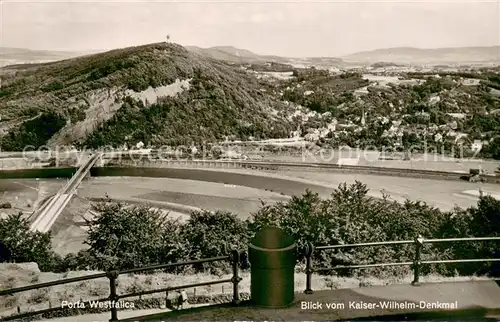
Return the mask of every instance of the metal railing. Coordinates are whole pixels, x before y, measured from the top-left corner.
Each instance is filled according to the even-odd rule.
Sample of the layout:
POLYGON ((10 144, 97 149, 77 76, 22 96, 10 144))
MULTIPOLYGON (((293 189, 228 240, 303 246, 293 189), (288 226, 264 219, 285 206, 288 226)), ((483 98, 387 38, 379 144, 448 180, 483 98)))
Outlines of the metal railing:
POLYGON ((304 293, 309 294, 313 294, 312 285, 312 276, 314 272, 328 271, 340 269, 357 269, 383 267, 400 266, 411 266, 413 271, 413 278, 412 285, 417 286, 420 284, 420 270, 422 265, 429 264, 463 263, 482 262, 500 262, 500 258, 472 259, 427 260, 421 260, 421 255, 424 244, 455 242, 492 241, 500 241, 500 237, 482 237, 460 238, 434 239, 426 239, 419 236, 412 240, 378 242, 338 245, 331 245, 315 247, 311 242, 307 243, 305 251, 306 259, 306 289, 304 293), (415 245, 414 260, 409 262, 396 262, 350 265, 337 265, 332 267, 316 268, 313 267, 313 255, 315 251, 319 251, 335 249, 352 248, 397 245, 406 245, 411 244, 415 245))
MULTIPOLYGON (((232 305, 240 305, 239 283, 243 280, 240 276, 240 262, 244 261, 241 251, 232 250, 229 255, 195 260, 122 270, 115 270, 102 273, 42 283, 4 290, 0 290, 0 296, 7 296, 26 291, 59 285, 97 279, 105 277, 109 279, 109 287, 110 293, 107 298, 83 302, 84 306, 97 302, 108 301, 116 303, 121 299, 171 291, 227 283, 232 283, 233 287, 232 305), (229 261, 232 266, 232 277, 227 279, 183 285, 123 294, 117 294, 117 282, 119 275, 149 271, 214 262, 229 261)), ((412 285, 419 286, 420 270, 421 266, 427 264, 458 263, 485 262, 500 262, 500 258, 472 259, 426 260, 421 260, 421 255, 424 244, 455 242, 494 241, 500 241, 500 237, 482 237, 435 239, 425 239, 419 236, 413 240, 409 240, 338 245, 333 245, 314 247, 310 242, 306 244, 305 254, 306 258, 306 294, 312 294, 312 276, 314 272, 327 271, 341 269, 354 269, 399 266, 411 266, 413 270, 413 278, 412 285), (340 265, 323 268, 313 268, 313 254, 318 251, 337 249, 397 245, 407 245, 412 243, 415 247, 414 261, 365 264, 355 265, 340 265)), ((45 314, 64 309, 63 305, 54 308, 32 311, 4 317, 0 321, 8 321, 36 315, 45 314)), ((118 321, 118 308, 112 304, 109 309, 111 313, 110 322, 118 321)))
MULTIPOLYGON (((242 279, 239 274, 239 269, 241 252, 237 250, 232 250, 229 255, 195 260, 144 267, 122 270, 116 270, 95 274, 77 277, 42 283, 4 290, 0 290, 0 296, 7 296, 22 292, 53 286, 103 278, 105 277, 109 279, 109 287, 110 293, 108 297, 99 299, 82 302, 83 306, 88 307, 90 303, 109 301, 111 303, 116 303, 122 299, 158 293, 180 290, 197 287, 228 283, 232 283, 233 287, 232 305, 240 305, 239 283, 242 279), (232 277, 229 279, 218 280, 163 288, 124 294, 117 294, 117 282, 119 275, 150 271, 192 265, 215 262, 221 261, 229 261, 232 266, 232 277)), ((34 311, 20 313, 18 308, 18 314, 0 318, 0 321, 9 321, 32 316, 45 314, 65 309, 62 305, 57 307, 34 311)), ((117 305, 110 305, 109 309, 111 313, 111 317, 110 322, 118 321, 118 310, 117 305)))

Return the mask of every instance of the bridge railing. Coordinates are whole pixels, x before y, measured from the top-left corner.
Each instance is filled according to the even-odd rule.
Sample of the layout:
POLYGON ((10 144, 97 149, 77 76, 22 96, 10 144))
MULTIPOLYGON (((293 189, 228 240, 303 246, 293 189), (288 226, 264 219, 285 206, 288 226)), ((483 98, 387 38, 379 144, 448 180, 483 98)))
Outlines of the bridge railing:
MULTIPOLYGON (((8 289, 4 290, 0 290, 0 296, 11 296, 17 293, 48 287, 103 278, 109 278, 109 297, 82 302, 83 306, 88 307, 90 303, 103 302, 117 303, 122 299, 157 293, 166 293, 172 291, 204 286, 228 283, 232 283, 233 287, 232 304, 237 305, 240 303, 239 284, 242 279, 239 274, 240 251, 232 250, 229 255, 188 261, 165 264, 122 270, 116 270, 95 274, 71 278, 8 289), (223 261, 229 261, 232 265, 232 277, 229 279, 224 279, 162 288, 144 291, 135 292, 124 294, 118 294, 117 289, 117 281, 120 275, 164 269, 184 266, 223 261)), ((21 313, 18 307, 18 314, 0 318, 0 321, 9 321, 59 311, 66 308, 62 306, 34 311, 30 311, 21 313)), ((118 309, 116 305, 109 305, 109 309, 111 313, 111 319, 108 321, 118 321, 118 309)))
POLYGON ((485 262, 500 262, 500 258, 464 259, 430 260, 421 260, 421 255, 424 244, 457 242, 492 241, 500 242, 500 237, 482 237, 460 238, 434 239, 425 239, 419 236, 413 240, 362 243, 356 244, 332 245, 320 246, 316 247, 311 243, 306 243, 306 289, 304 293, 309 294, 313 294, 312 285, 312 276, 314 272, 328 271, 342 269, 358 269, 382 267, 401 266, 411 266, 413 273, 413 278, 412 285, 418 286, 420 282, 420 270, 422 265, 431 264, 460 263, 485 262), (407 245, 414 244, 414 257, 413 261, 403 262, 393 262, 353 265, 338 265, 330 267, 326 267, 314 268, 313 263, 313 256, 315 252, 336 249, 368 247, 399 245, 407 245))

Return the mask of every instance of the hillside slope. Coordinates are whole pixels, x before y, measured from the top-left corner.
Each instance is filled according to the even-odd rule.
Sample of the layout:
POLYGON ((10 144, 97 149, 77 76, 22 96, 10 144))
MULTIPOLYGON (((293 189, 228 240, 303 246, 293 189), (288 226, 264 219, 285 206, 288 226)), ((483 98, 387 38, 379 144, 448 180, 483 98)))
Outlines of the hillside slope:
POLYGON ((168 43, 158 43, 143 46, 131 47, 57 62, 33 65, 9 75, 3 75, 0 93, 0 133, 0 147, 5 150, 18 150, 27 145, 39 146, 43 144, 73 144, 94 147, 110 145, 134 144, 139 141, 155 144, 187 144, 193 141, 197 142, 217 140, 229 135, 245 138, 251 136, 263 138, 278 137, 289 134, 289 129, 286 121, 279 112, 288 106, 262 91, 259 79, 225 63, 190 52, 180 45, 168 43), (30 117, 28 121, 20 124, 11 121, 30 117), (14 127, 1 126, 15 123, 14 127))
POLYGON ((399 47, 395 48, 379 49, 371 51, 360 52, 342 57, 345 61, 357 62, 374 63, 384 61, 396 63, 459 63, 482 62, 500 62, 500 46, 494 46, 490 47, 465 47, 449 48, 423 49, 407 47, 399 47))

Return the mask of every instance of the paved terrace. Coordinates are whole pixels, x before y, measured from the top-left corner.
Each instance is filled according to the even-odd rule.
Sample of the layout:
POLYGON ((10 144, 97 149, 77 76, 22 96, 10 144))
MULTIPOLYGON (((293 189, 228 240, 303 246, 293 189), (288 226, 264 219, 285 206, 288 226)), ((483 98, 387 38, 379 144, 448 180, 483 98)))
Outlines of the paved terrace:
MULTIPOLYGON (((247 303, 243 303, 238 307, 234 307, 228 304, 208 306, 156 314, 120 320, 129 322, 136 321, 200 321, 219 320, 292 321, 365 319, 370 320, 443 320, 500 321, 500 280, 495 281, 476 281, 435 283, 423 284, 417 287, 409 285, 397 285, 334 290, 328 291, 318 291, 308 295, 301 293, 297 293, 295 302, 291 307, 280 309, 269 309, 252 307, 247 303), (426 304, 439 303, 447 305, 456 305, 456 310, 448 309, 442 310, 419 308, 420 303, 426 304), (354 308, 349 303, 356 305, 368 304, 376 306, 370 309, 354 308), (303 303, 313 303, 322 306, 315 309, 302 307, 303 303), (381 305, 394 305, 398 303, 408 308, 382 308, 381 305), (328 308, 327 303, 332 304, 336 308, 328 308), (411 303, 415 303, 416 307, 411 308, 411 303)), ((109 320, 109 315, 103 316, 103 321, 109 320)))

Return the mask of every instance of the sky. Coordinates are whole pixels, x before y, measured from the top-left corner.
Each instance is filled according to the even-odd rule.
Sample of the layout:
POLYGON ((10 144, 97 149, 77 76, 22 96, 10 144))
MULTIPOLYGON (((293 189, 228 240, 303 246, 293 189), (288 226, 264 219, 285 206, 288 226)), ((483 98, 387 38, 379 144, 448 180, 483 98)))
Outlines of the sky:
POLYGON ((74 0, 1 0, 0 46, 7 47, 85 52, 89 51, 110 49, 164 41, 169 33, 172 42, 203 47, 228 45, 250 50, 257 53, 299 57, 304 56, 341 56, 356 52, 381 48, 402 47, 435 48, 469 46, 495 46, 500 44, 500 0, 480 1, 449 0, 433 1, 426 0, 408 1, 328 1, 324 0, 266 1, 253 0, 249 1, 168 1, 110 0, 106 1, 74 0))

